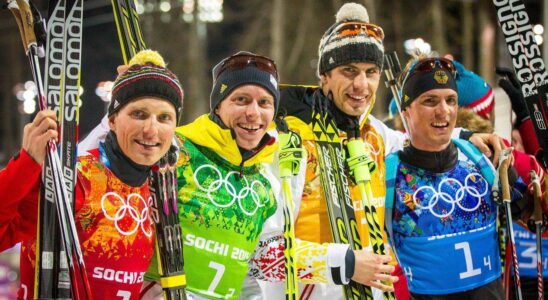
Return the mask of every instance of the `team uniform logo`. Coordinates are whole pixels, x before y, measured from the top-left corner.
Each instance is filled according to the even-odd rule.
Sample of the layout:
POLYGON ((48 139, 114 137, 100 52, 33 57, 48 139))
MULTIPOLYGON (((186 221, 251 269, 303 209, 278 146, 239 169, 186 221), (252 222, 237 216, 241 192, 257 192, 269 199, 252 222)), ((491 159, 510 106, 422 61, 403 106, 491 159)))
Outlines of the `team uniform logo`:
POLYGON ((269 201, 269 197, 262 197, 260 195, 269 194, 264 184, 257 180, 249 181, 245 176, 237 181, 239 173, 234 171, 228 172, 224 177, 218 168, 208 163, 197 168, 194 174, 194 180, 198 188, 202 191, 206 193, 207 197, 211 203, 220 208, 226 208, 231 206, 237 202, 240 211, 249 216, 254 216, 258 209, 267 205, 269 201), (228 195, 228 198, 219 197, 219 192, 228 195), (235 181, 241 183, 239 187, 234 185, 235 181), (199 178, 207 178, 209 179, 200 181, 199 178), (234 178, 231 182, 230 178, 234 178))
POLYGON ((146 201, 141 195, 134 193, 128 195, 125 199, 116 192, 107 192, 101 199, 101 207, 105 217, 109 220, 113 221, 115 227, 120 234, 127 236, 135 234, 140 229, 147 237, 151 237, 152 233, 151 223, 149 215, 149 208, 152 202, 152 198, 150 196, 146 201))
POLYGON ((466 176, 463 184, 459 181, 453 178, 446 178, 441 181, 436 189, 429 185, 424 185, 418 188, 413 194, 413 202, 417 208, 429 210, 431 214, 439 218, 444 218, 450 216, 457 207, 466 212, 472 212, 478 209, 482 201, 483 197, 487 195, 488 189, 487 181, 478 173, 471 173, 466 176), (469 199, 474 199, 471 204, 469 199))
POLYGON ((441 70, 439 70, 434 72, 434 79, 438 84, 443 85, 447 83, 449 78, 448 77, 445 71, 441 70))

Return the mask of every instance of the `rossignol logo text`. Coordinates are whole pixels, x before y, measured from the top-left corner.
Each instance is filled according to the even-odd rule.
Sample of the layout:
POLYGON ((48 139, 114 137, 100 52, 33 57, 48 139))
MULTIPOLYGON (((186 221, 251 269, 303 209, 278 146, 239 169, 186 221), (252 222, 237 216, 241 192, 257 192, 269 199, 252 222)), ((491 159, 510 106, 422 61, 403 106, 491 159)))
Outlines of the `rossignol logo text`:
POLYGON ((513 64, 516 70, 516 74, 522 86, 522 92, 526 98, 538 93, 536 85, 542 85, 547 81, 547 76, 539 47, 536 43, 528 15, 527 15, 524 4, 520 1, 514 0, 494 0, 501 28, 505 36, 505 40, 512 58, 513 64))

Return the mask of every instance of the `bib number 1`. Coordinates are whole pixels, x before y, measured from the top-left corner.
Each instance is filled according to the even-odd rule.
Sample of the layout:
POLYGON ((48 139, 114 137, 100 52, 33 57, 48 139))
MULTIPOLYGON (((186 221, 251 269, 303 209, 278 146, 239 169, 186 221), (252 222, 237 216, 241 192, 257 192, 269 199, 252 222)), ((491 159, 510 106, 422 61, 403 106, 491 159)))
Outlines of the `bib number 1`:
POLYGON ((466 271, 464 272, 459 273, 460 279, 463 279, 479 275, 481 274, 481 268, 474 268, 473 263, 473 261, 471 253, 470 246, 468 242, 461 242, 454 245, 456 251, 457 250, 463 250, 464 258, 465 259, 466 271))

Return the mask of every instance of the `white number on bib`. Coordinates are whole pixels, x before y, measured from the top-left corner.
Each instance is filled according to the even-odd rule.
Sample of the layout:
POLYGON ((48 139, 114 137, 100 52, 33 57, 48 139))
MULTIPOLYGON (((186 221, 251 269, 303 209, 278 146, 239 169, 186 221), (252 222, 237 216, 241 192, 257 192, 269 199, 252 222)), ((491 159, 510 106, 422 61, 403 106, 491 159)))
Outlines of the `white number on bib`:
POLYGON ((532 242, 523 242, 524 241, 520 242, 521 247, 522 246, 527 248, 521 253, 521 257, 525 258, 521 261, 519 263, 519 267, 521 268, 536 269, 537 265, 536 248, 536 244, 532 242))
POLYGON ((225 270, 225 266, 221 264, 211 261, 210 260, 209 267, 216 270, 216 273, 208 289, 209 294, 210 293, 214 293, 214 291, 219 283, 223 275, 225 270))
POLYGON ((468 242, 460 242, 462 243, 458 243, 454 246, 456 250, 461 249, 463 249, 466 266, 466 271, 459 274, 461 280, 467 278, 481 274, 481 269, 475 269, 473 268, 473 264, 472 257, 469 244, 468 242))
POLYGON ((115 295, 119 297, 120 297, 124 300, 129 300, 131 297, 131 292, 122 290, 119 290, 117 294, 115 295))

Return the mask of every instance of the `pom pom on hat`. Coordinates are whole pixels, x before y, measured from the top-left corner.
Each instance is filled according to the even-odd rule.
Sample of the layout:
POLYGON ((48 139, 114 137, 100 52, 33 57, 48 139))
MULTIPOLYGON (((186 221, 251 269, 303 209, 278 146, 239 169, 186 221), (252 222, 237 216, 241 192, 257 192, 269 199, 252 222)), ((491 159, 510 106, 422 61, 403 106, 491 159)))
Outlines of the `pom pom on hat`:
POLYGON ((367 30, 352 30, 347 34, 339 34, 335 31, 346 23, 360 23, 369 24, 369 17, 365 7, 356 3, 345 3, 339 10, 336 16, 336 23, 331 26, 324 34, 320 41, 319 48, 318 75, 321 75, 339 66, 351 63, 364 62, 373 63, 382 68, 383 63, 384 51, 383 41, 376 37, 368 35, 367 30))
POLYGON ((158 52, 153 50, 147 49, 148 50, 143 50, 139 52, 132 58, 131 59, 128 64, 130 67, 134 65, 144 65, 147 63, 151 63, 157 66, 164 68, 166 68, 166 64, 163 58, 158 52))
POLYGON ((339 23, 352 21, 357 22, 369 23, 369 16, 367 11, 365 7, 359 4, 355 3, 345 3, 339 10, 336 15, 336 22, 339 23))

